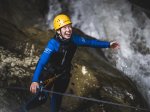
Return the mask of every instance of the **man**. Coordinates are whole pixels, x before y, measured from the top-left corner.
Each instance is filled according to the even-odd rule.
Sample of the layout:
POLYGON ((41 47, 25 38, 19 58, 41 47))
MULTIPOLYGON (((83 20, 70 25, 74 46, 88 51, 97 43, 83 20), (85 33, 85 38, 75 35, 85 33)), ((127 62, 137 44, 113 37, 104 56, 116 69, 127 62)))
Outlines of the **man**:
MULTIPOLYGON (((51 77, 55 77, 53 84, 47 85, 46 86, 47 89, 53 89, 53 91, 63 93, 66 91, 70 78, 71 62, 77 48, 77 46, 86 46, 98 48, 115 48, 119 47, 119 45, 116 41, 112 42, 101 41, 94 39, 88 39, 86 38, 73 33, 72 30, 72 23, 70 19, 67 15, 63 14, 58 14, 54 19, 54 23, 53 21, 55 32, 56 30, 56 35, 51 39, 49 41, 46 47, 39 60, 35 70, 30 88, 30 91, 36 95, 30 101, 29 100, 25 106, 25 109, 29 110, 37 106, 46 102, 48 95, 48 93, 44 92, 40 92, 36 90, 38 89, 40 85, 40 81, 44 81, 48 76, 41 75, 43 71, 47 71, 48 74, 51 74, 51 77)), ((50 112, 58 112, 61 104, 62 99, 62 95, 52 94, 50 104, 50 112)))

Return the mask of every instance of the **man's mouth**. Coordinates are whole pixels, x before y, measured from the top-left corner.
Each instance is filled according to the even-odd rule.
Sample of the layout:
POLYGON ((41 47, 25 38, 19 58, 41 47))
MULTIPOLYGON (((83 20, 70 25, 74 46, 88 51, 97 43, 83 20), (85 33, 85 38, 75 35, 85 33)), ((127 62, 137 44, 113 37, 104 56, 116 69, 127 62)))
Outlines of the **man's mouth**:
POLYGON ((65 33, 66 36, 71 36, 71 33, 65 33))

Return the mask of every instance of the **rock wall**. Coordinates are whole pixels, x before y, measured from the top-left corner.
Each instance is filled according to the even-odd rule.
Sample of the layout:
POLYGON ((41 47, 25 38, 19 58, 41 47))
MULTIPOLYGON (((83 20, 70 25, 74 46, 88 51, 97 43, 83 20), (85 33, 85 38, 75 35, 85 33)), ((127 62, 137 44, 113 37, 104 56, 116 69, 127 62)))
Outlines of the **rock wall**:
POLYGON ((3 18, 4 19, 9 23, 16 25, 18 27, 22 27, 36 23, 38 20, 38 22, 42 20, 43 22, 43 17, 44 19, 48 11, 49 4, 48 0, 12 0, 14 1, 10 0, 1 0, 0 3, 0 18, 3 18))

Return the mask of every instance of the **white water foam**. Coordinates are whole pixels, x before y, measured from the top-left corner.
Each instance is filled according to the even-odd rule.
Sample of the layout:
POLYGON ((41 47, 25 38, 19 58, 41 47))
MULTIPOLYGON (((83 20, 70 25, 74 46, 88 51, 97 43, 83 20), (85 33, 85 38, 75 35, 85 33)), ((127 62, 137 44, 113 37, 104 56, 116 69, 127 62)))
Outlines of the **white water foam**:
MULTIPOLYGON (((101 40, 108 40, 110 41, 115 40, 119 42, 120 44, 120 49, 116 52, 114 52, 110 50, 105 50, 106 51, 106 55, 110 55, 110 51, 111 51, 111 58, 114 62, 115 60, 115 65, 118 69, 122 71, 127 75, 136 83, 139 90, 150 105, 150 83, 149 85, 150 79, 150 34, 150 20, 143 12, 136 8, 133 8, 131 4, 126 0, 93 0, 95 1, 87 0, 77 0, 73 1, 70 1, 69 10, 70 10, 73 23, 73 26, 78 28, 80 29, 87 34, 101 40)), ((48 21, 52 21, 52 17, 59 12, 61 12, 61 8, 55 10, 51 7, 60 6, 57 1, 54 1, 58 3, 54 5, 50 5, 51 9, 48 15, 48 21)))
MULTIPOLYGON (((72 9, 69 10, 74 10, 74 14, 72 15, 72 19, 74 23, 73 25, 79 28, 84 32, 98 39, 110 40, 117 40, 120 44, 120 48, 117 53, 115 52, 112 56, 116 63, 116 67, 130 77, 136 83, 138 88, 150 105, 150 65, 150 49, 149 51, 150 45, 150 19, 142 12, 138 10, 140 14, 136 14, 136 11, 133 11, 131 5, 128 1, 124 0, 113 0, 115 1, 107 0, 100 0, 102 1, 97 0, 93 1, 89 0, 77 0, 73 2, 72 3, 72 9)), ((110 55, 108 54, 106 53, 106 55, 110 55)), ((138 9, 133 9, 136 10, 138 9)))

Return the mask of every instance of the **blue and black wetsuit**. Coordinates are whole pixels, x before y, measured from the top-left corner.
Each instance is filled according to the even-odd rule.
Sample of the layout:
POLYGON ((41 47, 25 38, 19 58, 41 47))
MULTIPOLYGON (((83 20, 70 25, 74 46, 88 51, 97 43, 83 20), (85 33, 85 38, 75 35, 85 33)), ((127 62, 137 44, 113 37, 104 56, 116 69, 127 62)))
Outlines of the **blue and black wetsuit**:
MULTIPOLYGON (((99 48, 109 48, 110 46, 110 42, 95 40, 97 39, 90 39, 74 34, 72 34, 71 38, 68 40, 64 40, 60 38, 60 37, 56 35, 56 36, 50 39, 46 47, 39 60, 34 73, 32 80, 32 82, 39 82, 40 80, 44 80, 44 75, 41 75, 43 70, 47 70, 49 74, 54 74, 56 75, 61 74, 61 76, 54 81, 53 87, 53 91, 64 93, 66 90, 68 86, 70 78, 71 62, 78 46, 85 46, 99 48)), ((30 100, 26 105, 26 109, 28 110, 45 102, 46 101, 48 96, 47 93, 38 93, 35 97, 30 100), (40 99, 39 101, 39 97, 41 97, 40 99)), ((50 107, 51 112, 58 112, 59 110, 62 98, 62 96, 60 95, 52 94, 51 98, 50 107)), ((49 90, 51 87, 50 85, 49 90)))

